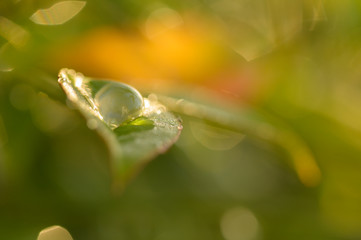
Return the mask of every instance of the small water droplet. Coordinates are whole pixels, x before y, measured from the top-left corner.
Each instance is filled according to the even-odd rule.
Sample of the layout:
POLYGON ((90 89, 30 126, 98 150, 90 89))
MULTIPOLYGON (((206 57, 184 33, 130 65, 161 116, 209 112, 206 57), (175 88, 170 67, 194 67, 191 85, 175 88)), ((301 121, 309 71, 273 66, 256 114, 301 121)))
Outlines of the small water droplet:
POLYGON ((103 87, 96 93, 95 98, 95 104, 100 114, 105 122, 112 128, 118 127, 118 126, 127 121, 133 120, 141 114, 143 109, 144 103, 142 95, 134 88, 128 85, 120 83, 109 83, 103 87))

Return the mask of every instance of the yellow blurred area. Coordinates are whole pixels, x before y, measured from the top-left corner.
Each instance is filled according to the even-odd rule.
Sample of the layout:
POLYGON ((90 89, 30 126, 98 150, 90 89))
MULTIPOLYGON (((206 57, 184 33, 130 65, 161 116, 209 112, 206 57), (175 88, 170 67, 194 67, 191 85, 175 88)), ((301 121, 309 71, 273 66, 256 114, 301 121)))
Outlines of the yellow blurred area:
POLYGON ((71 41, 55 47, 47 57, 56 61, 48 61, 55 70, 64 67, 76 69, 88 76, 114 79, 131 84, 143 91, 168 92, 186 88, 193 88, 197 86, 205 87, 222 97, 229 98, 233 101, 241 99, 248 100, 253 98, 267 87, 266 83, 259 84, 255 80, 259 74, 252 64, 245 65, 245 60, 231 49, 225 41, 226 37, 216 23, 190 14, 181 16, 173 10, 166 8, 155 11, 142 25, 139 32, 130 32, 111 26, 105 26, 94 29, 71 41))
POLYGON ((203 35, 198 32, 193 32, 183 27, 168 30, 153 37, 149 38, 139 33, 127 33, 114 27, 105 27, 93 30, 85 35, 58 49, 55 53, 56 64, 77 69, 89 75, 117 79, 125 82, 134 81, 138 82, 144 87, 155 84, 159 87, 165 87, 176 84, 180 82, 204 82, 221 70, 227 59, 225 55, 224 49, 220 49, 215 40, 203 35))

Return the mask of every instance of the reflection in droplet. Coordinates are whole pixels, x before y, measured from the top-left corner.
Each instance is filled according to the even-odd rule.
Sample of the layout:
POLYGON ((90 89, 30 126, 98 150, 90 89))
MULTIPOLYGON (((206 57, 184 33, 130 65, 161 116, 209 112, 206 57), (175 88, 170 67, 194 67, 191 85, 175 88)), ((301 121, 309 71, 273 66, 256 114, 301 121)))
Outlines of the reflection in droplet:
POLYGON ((47 9, 40 9, 35 12, 30 18, 34 23, 42 25, 59 25, 64 23, 68 21, 78 14, 83 8, 86 4, 86 2, 84 1, 64 1, 54 4, 54 5, 47 9))
POLYGON ((139 116, 143 109, 143 98, 137 90, 130 86, 125 84, 119 83, 109 83, 99 90, 96 94, 94 100, 99 112, 103 119, 110 127, 114 128, 125 122, 133 119, 139 116))
POLYGON ((221 224, 221 230, 222 234, 226 240, 254 240, 259 238, 259 224, 257 219, 253 213, 248 209, 242 207, 238 207, 229 210, 225 212, 221 219, 220 226, 221 224))
POLYGON ((29 39, 29 33, 24 29, 20 26, 16 24, 8 19, 4 17, 0 16, 0 36, 1 36, 7 40, 10 44, 17 48, 21 48, 25 46, 25 45, 29 39))
POLYGON ((68 231, 64 228, 60 226, 51 226, 41 231, 38 236, 37 240, 73 240, 73 239, 68 231))

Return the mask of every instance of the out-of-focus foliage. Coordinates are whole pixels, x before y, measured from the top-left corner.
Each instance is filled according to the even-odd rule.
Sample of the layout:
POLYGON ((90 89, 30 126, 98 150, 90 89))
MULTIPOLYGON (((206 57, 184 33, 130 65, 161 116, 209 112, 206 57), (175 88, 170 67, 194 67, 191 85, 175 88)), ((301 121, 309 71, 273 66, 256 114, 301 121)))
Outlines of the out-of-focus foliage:
POLYGON ((57 1, 4 0, 0 4, 0 239, 35 239, 41 229, 53 225, 63 225, 76 240, 149 239, 224 239, 228 240, 279 239, 359 239, 361 235, 361 162, 360 93, 361 5, 358 1, 284 0, 279 1, 267 0, 146 1, 134 0, 116 1, 110 0, 86 1, 84 8, 72 3, 81 1, 57 1), (107 148, 99 136, 88 127, 83 117, 69 105, 57 82, 57 72, 64 67, 74 68, 88 76, 114 79, 130 84, 145 94, 154 92, 165 99, 164 104, 183 115, 184 130, 179 140, 168 152, 152 161, 127 187, 121 195, 112 194, 108 163, 110 156, 107 148), (55 10, 61 6, 68 7, 40 18, 41 9, 55 10), (45 23, 63 23, 58 25, 37 24, 33 16, 45 23))

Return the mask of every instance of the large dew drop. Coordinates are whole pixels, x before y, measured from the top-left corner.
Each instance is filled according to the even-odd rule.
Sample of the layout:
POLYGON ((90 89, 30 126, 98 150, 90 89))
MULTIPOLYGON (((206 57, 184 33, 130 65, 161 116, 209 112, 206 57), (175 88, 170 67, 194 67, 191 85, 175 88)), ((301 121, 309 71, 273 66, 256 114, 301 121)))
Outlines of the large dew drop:
POLYGON ((98 118, 107 124, 110 128, 114 129, 127 122, 135 119, 143 114, 144 103, 142 95, 134 88, 128 85, 122 83, 104 80, 99 80, 87 78, 73 70, 63 68, 59 74, 59 83, 67 94, 68 98, 73 102, 76 102, 82 109, 98 118))
POLYGON ((118 126, 125 122, 129 121, 137 117, 139 117, 142 112, 143 108, 143 97, 137 90, 130 86, 125 84, 119 83, 108 83, 98 91, 95 96, 95 104, 100 114, 103 118, 103 121, 113 128, 118 126))

